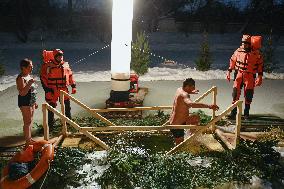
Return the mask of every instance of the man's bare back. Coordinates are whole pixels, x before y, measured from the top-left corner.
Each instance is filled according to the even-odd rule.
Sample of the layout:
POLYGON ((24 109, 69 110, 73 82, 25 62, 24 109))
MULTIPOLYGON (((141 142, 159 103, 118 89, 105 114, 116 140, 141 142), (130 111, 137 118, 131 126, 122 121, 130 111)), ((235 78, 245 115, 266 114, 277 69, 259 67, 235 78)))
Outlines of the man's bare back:
POLYGON ((190 95, 181 88, 183 87, 181 87, 177 89, 174 100, 171 116, 169 121, 171 125, 180 125, 185 124, 189 116, 189 108, 187 104, 186 105, 186 100, 190 100, 190 95))
MULTIPOLYGON (((211 105, 206 104, 202 103, 193 102, 190 98, 190 94, 197 94, 198 92, 199 91, 195 89, 195 81, 191 78, 187 78, 183 83, 183 87, 178 88, 176 92, 172 110, 171 116, 169 120, 170 124, 173 125, 195 125, 199 124, 200 118, 198 115, 190 115, 189 113, 189 109, 192 108, 207 108, 215 110, 218 110, 219 108, 218 106, 213 104, 211 105)), ((184 140, 184 130, 182 129, 171 129, 171 131, 175 139, 175 141, 176 145, 180 143, 184 140)))

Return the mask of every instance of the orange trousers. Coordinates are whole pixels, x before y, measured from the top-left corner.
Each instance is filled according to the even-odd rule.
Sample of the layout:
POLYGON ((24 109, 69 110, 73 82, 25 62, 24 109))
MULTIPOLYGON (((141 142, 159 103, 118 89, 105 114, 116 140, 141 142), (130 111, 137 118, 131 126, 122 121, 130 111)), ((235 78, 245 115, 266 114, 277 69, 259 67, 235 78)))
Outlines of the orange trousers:
POLYGON ((244 85, 244 90, 245 104, 251 104, 253 98, 255 83, 255 75, 251 73, 237 71, 239 72, 237 73, 234 81, 232 97, 233 97, 233 102, 231 103, 234 103, 239 100, 241 93, 242 88, 244 85))

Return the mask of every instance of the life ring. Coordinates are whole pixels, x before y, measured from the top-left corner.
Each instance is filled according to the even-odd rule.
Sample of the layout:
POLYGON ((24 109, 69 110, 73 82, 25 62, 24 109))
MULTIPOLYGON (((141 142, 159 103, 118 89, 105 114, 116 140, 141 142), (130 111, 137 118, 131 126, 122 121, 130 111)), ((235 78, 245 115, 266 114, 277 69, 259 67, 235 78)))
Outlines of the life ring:
MULTIPOLYGON (((41 157, 39 161, 32 171, 25 176, 17 180, 10 180, 8 177, 9 170, 9 166, 8 165, 3 169, 1 178, 0 183, 1 188, 4 189, 24 189, 28 188, 33 184, 48 170, 50 161, 54 160, 54 148, 52 144, 47 141, 43 140, 42 141, 38 141, 32 144, 33 148, 33 153, 41 152, 41 157)), ((22 162, 18 160, 24 159, 21 157, 23 156, 21 152, 18 152, 9 162, 9 163, 16 162, 22 162)))

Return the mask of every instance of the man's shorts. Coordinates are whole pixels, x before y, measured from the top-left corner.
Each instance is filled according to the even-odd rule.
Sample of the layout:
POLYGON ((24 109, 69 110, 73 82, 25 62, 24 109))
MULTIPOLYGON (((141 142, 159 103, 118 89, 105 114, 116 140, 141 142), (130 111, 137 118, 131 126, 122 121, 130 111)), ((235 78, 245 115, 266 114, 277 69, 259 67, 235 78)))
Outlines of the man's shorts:
POLYGON ((172 129, 169 131, 171 131, 175 139, 176 138, 184 137, 184 129, 172 129))
MULTIPOLYGON (((172 129, 169 131, 171 131, 175 139, 176 138, 184 137, 184 129, 172 129)), ((180 124, 182 125, 186 125, 186 123, 182 123, 184 124, 180 124)))

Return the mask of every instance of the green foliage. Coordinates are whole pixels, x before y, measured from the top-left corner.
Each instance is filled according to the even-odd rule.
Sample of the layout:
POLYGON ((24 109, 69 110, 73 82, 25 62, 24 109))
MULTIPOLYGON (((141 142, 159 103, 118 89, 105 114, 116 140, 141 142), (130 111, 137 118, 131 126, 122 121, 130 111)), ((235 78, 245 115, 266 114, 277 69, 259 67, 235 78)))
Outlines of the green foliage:
POLYGON ((151 115, 151 114, 147 116, 141 119, 141 118, 132 119, 128 119, 120 118, 112 120, 116 125, 132 125, 149 126, 158 126, 163 124, 169 119, 169 115, 165 114, 155 115, 151 115))
POLYGON ((4 75, 5 71, 5 69, 3 65, 3 64, 5 60, 3 54, 3 50, 0 49, 0 77, 4 75))
POLYGON ((106 188, 110 185, 115 187, 116 188, 130 189, 134 188, 135 181, 137 181, 136 175, 132 173, 137 172, 138 172, 139 168, 140 167, 144 165, 140 164, 143 162, 143 155, 141 159, 141 155, 136 153, 126 152, 122 153, 118 151, 111 151, 109 154, 108 159, 105 163, 109 164, 111 168, 112 169, 107 169, 104 173, 102 177, 98 178, 98 183, 103 186, 102 187, 102 188, 106 188))
POLYGON ((196 111, 198 112, 194 112, 194 114, 198 114, 200 117, 200 124, 202 125, 206 125, 211 120, 211 116, 208 116, 207 113, 206 115, 204 111, 200 110, 196 111))
POLYGON ((148 39, 147 41, 145 33, 141 32, 139 33, 137 33, 137 37, 135 42, 132 44, 131 57, 131 69, 135 71, 138 75, 143 75, 148 72, 148 68, 150 61, 150 49, 148 39))
POLYGON ((56 186, 56 188, 64 188, 68 185, 76 187, 80 186, 80 180, 85 177, 86 173, 82 172, 78 172, 76 171, 81 170, 83 165, 89 162, 87 158, 85 158, 85 153, 82 151, 78 149, 72 148, 59 148, 56 152, 54 160, 51 164, 51 167, 49 171, 44 185, 46 188, 50 188, 50 186, 56 186))
POLYGON ((203 41, 200 48, 200 54, 198 58, 195 62, 197 67, 197 70, 204 71, 206 71, 210 69, 211 68, 212 60, 212 59, 209 46, 208 38, 208 34, 205 32, 204 31, 203 37, 203 41))
POLYGON ((284 167, 279 163, 280 155, 272 147, 276 144, 272 141, 259 142, 241 141, 237 148, 231 151, 208 153, 198 156, 194 156, 190 154, 184 153, 169 156, 162 154, 154 154, 150 155, 146 153, 137 153, 136 151, 114 150, 109 152, 107 161, 104 163, 110 166, 97 180, 102 187, 105 188, 110 185, 115 188, 132 188, 142 186, 145 188, 170 188, 189 189, 199 187, 203 187, 212 188, 230 182, 238 182, 243 184, 248 183, 253 176, 257 176, 260 178, 271 182, 279 180, 284 177, 284 167))
POLYGON ((264 44, 263 55, 264 67, 264 71, 270 73, 277 68, 277 65, 278 63, 275 56, 275 52, 276 48, 274 43, 274 39, 272 33, 272 29, 264 44))

